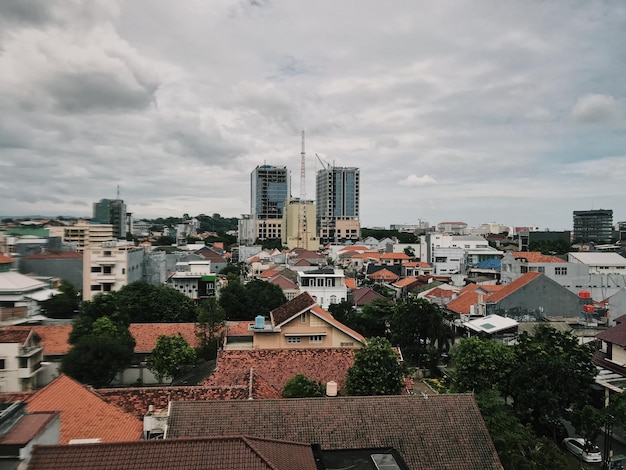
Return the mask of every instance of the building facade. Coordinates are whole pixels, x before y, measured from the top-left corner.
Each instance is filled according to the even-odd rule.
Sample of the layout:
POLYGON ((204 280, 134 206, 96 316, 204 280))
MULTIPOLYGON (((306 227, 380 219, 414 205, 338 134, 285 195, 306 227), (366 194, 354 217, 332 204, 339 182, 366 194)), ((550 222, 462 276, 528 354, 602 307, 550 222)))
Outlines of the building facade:
POLYGON ((317 236, 317 230, 315 206, 315 202, 307 200, 303 204, 299 198, 289 198, 286 205, 283 219, 282 244, 290 249, 297 248, 302 248, 315 251, 320 247, 319 240, 317 236))
POLYGON ((98 202, 93 203, 93 222, 100 224, 111 224, 113 227, 113 234, 116 239, 125 239, 127 234, 130 230, 128 223, 128 217, 125 202, 120 199, 102 199, 98 202))
POLYGON ((317 172, 316 179, 316 216, 320 239, 322 243, 334 242, 355 241, 360 238, 360 169, 353 167, 338 167, 330 166, 317 172))
POLYGON ((613 210, 599 209, 595 210, 573 211, 573 237, 575 242, 582 242, 609 243, 612 237, 613 225, 613 210))
POLYGON ((285 205, 290 193, 290 175, 287 167, 281 167, 269 165, 262 165, 256 167, 251 174, 251 216, 254 221, 255 234, 257 239, 282 238, 282 222, 285 205))

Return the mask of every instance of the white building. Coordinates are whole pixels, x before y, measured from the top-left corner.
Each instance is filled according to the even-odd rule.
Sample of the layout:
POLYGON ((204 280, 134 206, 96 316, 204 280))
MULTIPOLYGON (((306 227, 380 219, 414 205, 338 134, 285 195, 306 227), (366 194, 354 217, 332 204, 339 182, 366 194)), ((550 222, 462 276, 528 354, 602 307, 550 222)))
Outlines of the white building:
POLYGON ((37 378, 41 370, 41 364, 43 357, 43 348, 39 346, 39 338, 33 330, 14 330, 8 329, 0 331, 0 392, 14 392, 29 391, 35 389, 39 386, 37 378))
POLYGON ((584 264, 588 266, 590 274, 609 274, 626 275, 626 258, 622 257, 620 254, 612 252, 573 252, 568 254, 568 262, 575 263, 584 264))
POLYGON ((216 275, 211 272, 211 262, 206 259, 201 261, 194 261, 180 262, 176 264, 176 271, 168 279, 165 283, 194 300, 199 300, 215 296, 216 288, 216 275))
POLYGON ((83 254, 83 300, 91 300, 95 294, 117 291, 126 285, 143 279, 144 250, 133 245, 115 242, 108 242, 100 245, 87 247, 83 254))
POLYGON ((433 266, 433 274, 465 274, 466 268, 474 266, 483 261, 490 259, 500 259, 505 253, 490 246, 485 238, 478 236, 457 236, 444 233, 430 233, 420 237, 420 250, 421 260, 426 262, 433 266))
POLYGON ((348 289, 345 283, 345 276, 343 270, 328 267, 309 271, 298 271, 298 281, 300 292, 308 292, 323 309, 327 311, 331 304, 339 303, 347 300, 348 289))

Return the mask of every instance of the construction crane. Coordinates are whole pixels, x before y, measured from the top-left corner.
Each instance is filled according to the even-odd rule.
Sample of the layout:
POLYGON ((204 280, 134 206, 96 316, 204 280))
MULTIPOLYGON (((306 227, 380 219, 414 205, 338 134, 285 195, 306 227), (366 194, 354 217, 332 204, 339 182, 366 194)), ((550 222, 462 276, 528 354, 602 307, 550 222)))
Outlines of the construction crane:
POLYGON ((315 154, 323 169, 328 170, 332 169, 332 167, 329 162, 324 162, 318 154, 317 153, 315 154))
POLYGON ((303 129, 302 134, 301 157, 301 170, 300 193, 299 221, 298 247, 308 249, 307 215, 306 200, 306 187, 305 142, 305 132, 303 129))

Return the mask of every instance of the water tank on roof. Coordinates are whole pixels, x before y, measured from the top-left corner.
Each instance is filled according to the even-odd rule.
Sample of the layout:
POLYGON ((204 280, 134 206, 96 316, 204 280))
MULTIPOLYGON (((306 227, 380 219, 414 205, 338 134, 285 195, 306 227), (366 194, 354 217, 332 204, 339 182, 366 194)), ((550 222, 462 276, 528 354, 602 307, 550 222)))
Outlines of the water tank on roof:
POLYGON ((328 383, 327 381, 326 391, 326 395, 330 397, 338 396, 337 395, 337 383, 334 381, 329 381, 328 383))
POLYGON ((262 329, 264 328, 265 320, 264 316, 260 315, 259 315, 255 317, 255 329, 262 329))

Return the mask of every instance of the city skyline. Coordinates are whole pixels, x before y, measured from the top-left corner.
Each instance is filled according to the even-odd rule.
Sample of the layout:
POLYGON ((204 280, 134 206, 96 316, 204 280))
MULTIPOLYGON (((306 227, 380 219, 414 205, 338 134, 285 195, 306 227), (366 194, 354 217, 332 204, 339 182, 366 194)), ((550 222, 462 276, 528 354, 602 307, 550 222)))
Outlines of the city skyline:
POLYGON ((89 216, 92 202, 119 196, 138 219, 216 213, 229 218, 250 212, 249 174, 260 165, 287 166, 293 179, 292 196, 299 196, 301 132, 306 131, 306 198, 314 199, 315 175, 324 163, 360 169, 360 218, 362 228, 460 220, 474 226, 489 222, 554 230, 572 229, 573 210, 612 209, 614 222, 626 220, 626 213, 619 206, 626 180, 626 85, 623 81, 626 4, 615 0, 603 2, 518 2, 503 4, 489 0, 454 0, 443 3, 400 1, 391 6, 368 0, 355 5, 333 2, 272 2, 266 0, 170 3, 101 1, 25 1, 0 3, 0 96, 5 118, 0 121, 0 213, 8 215, 89 216))

